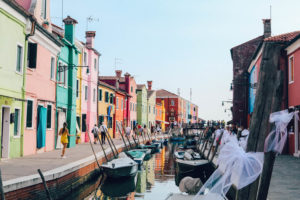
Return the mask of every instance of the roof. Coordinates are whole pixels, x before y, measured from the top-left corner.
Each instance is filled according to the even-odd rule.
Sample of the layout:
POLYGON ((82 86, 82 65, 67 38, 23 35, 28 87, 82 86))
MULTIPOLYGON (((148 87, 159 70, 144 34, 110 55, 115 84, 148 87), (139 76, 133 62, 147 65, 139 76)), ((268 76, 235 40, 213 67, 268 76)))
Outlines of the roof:
POLYGON ((261 41, 259 40, 263 41, 264 37, 264 35, 260 35, 262 36, 259 36, 255 38, 245 42, 236 46, 231 48, 231 51, 236 48, 242 47, 243 46, 249 43, 256 42, 257 41, 261 41))
POLYGON ((113 86, 106 83, 102 81, 98 81, 98 84, 102 86, 106 87, 113 90, 116 90, 116 87, 113 86))
MULTIPOLYGON (((119 78, 116 76, 99 76, 101 80, 116 80, 119 78)), ((123 77, 122 76, 119 80, 121 81, 119 82, 125 82, 125 78, 123 77)))
POLYGON ((147 96, 148 100, 154 93, 155 95, 155 91, 153 90, 148 90, 147 92, 147 96))
POLYGON ((266 42, 287 42, 291 41, 295 38, 300 34, 300 31, 293 31, 295 32, 291 32, 282 34, 275 36, 269 37, 263 40, 266 42))
POLYGON ((161 89, 156 91, 156 96, 157 98, 172 97, 176 98, 179 96, 175 94, 164 89, 161 89))
POLYGON ((137 84, 137 90, 142 90, 143 86, 144 87, 146 88, 145 84, 137 84))

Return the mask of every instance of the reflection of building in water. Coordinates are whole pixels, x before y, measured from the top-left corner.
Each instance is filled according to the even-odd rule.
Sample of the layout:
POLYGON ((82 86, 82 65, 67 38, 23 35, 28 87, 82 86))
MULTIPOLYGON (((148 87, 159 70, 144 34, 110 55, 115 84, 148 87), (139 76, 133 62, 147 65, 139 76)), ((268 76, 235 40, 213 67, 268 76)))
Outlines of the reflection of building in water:
POLYGON ((161 151, 161 153, 155 155, 155 164, 156 162, 155 169, 155 177, 156 179, 160 179, 160 176, 164 174, 164 170, 165 154, 165 149, 164 147, 161 151))
MULTIPOLYGON (((141 171, 139 171, 137 175, 137 182, 136 189, 136 193, 141 193, 138 195, 145 193, 146 191, 146 170, 143 170, 141 171)), ((146 169, 147 163, 149 162, 144 162, 143 165, 145 169, 146 169)))
POLYGON ((153 186, 155 181, 154 166, 155 165, 154 158, 152 158, 147 162, 146 171, 146 176, 147 186, 147 190, 150 190, 152 186, 153 186))

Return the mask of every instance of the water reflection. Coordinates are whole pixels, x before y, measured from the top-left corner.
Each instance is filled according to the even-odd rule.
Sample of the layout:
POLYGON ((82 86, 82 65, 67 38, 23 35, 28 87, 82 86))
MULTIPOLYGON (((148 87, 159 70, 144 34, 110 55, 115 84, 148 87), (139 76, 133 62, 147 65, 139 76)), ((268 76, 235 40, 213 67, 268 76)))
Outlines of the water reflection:
POLYGON ((170 144, 162 148, 160 152, 153 155, 149 160, 144 162, 136 176, 128 179, 118 180, 106 179, 98 189, 86 199, 93 200, 125 200, 156 199, 165 199, 169 193, 174 192, 178 193, 179 190, 174 181, 175 177, 175 167, 173 154, 178 144, 170 144))

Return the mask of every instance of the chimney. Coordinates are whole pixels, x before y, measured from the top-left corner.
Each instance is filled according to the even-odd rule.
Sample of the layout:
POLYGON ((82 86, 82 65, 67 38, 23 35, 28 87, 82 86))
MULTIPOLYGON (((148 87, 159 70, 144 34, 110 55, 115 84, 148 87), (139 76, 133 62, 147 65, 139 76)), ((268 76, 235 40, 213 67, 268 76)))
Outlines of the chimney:
POLYGON ((120 79, 122 74, 122 70, 115 70, 116 76, 120 79))
POLYGON ((267 38, 271 36, 271 19, 263 19, 264 31, 264 38, 267 38))
POLYGON ((87 47, 92 48, 94 47, 94 41, 96 33, 96 31, 86 31, 86 43, 87 47))
POLYGON ((74 19, 69 16, 68 17, 63 20, 63 21, 65 24, 65 39, 67 39, 71 44, 75 44, 75 24, 79 23, 74 19))
POLYGON ((130 85, 131 87, 130 82, 130 76, 131 76, 128 72, 124 74, 125 78, 125 88, 126 92, 130 94, 130 85))
POLYGON ((149 91, 152 90, 152 81, 147 81, 148 89, 149 91))

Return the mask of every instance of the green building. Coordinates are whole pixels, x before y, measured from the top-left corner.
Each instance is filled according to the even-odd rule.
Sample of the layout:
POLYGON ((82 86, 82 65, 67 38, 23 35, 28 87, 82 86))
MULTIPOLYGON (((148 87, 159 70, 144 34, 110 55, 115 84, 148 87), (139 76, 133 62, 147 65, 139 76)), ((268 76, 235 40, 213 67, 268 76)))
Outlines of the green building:
POLYGON ((147 120, 147 90, 145 85, 141 84, 137 84, 137 90, 136 88, 137 96, 137 123, 143 126, 146 125, 148 125, 147 120))
POLYGON ((34 19, 29 18, 30 14, 18 6, 14 1, 4 0, 0 0, 0 22, 1 26, 0 31, 0 131, 1 129, 0 139, 2 148, 0 148, 0 158, 13 158, 22 156, 23 142, 24 118, 25 96, 25 91, 24 87, 26 70, 25 65, 27 62, 27 52, 28 38, 33 31, 31 28, 31 24, 34 19))
MULTIPOLYGON (((58 59, 57 76, 56 104, 56 121, 57 119, 56 128, 56 138, 58 138, 58 133, 64 122, 67 122, 70 135, 76 135, 76 86, 77 72, 78 56, 79 52, 75 45, 75 24, 77 24, 77 21, 69 16, 62 21, 65 23, 65 29, 63 35, 63 30, 55 25, 53 29, 53 33, 60 37, 64 45, 65 46, 61 48, 61 52, 58 59)), ((76 143, 76 137, 73 136, 69 137, 69 142, 68 147, 73 147, 76 143)), ((60 143, 59 138, 56 142, 57 147, 60 143)))

